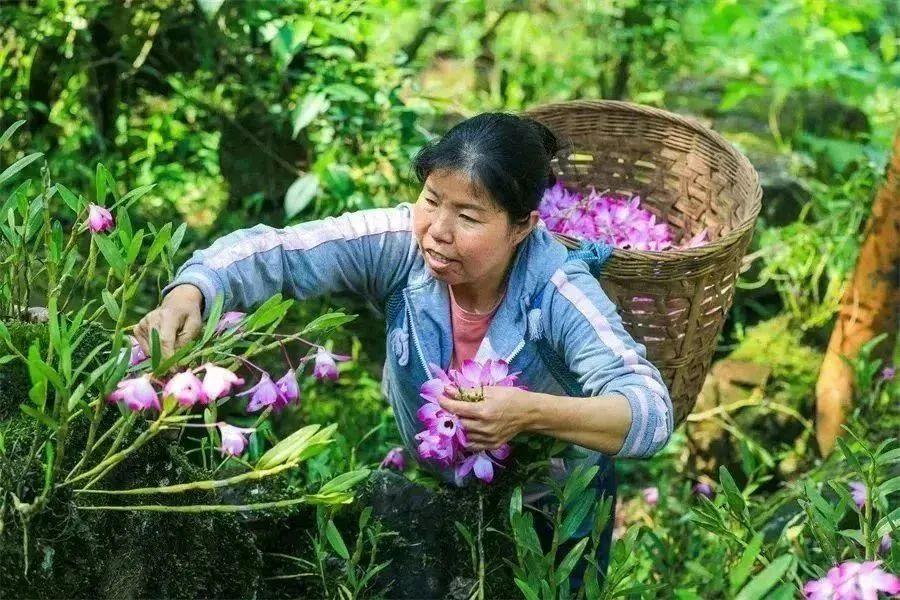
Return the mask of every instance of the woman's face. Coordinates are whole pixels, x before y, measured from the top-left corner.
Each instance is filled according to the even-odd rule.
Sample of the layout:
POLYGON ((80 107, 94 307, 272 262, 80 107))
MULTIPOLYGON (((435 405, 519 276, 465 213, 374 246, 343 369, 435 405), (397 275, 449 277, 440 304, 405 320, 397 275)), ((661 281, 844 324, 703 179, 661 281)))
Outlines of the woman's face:
POLYGON ((534 210, 525 225, 510 225, 505 211, 477 192, 467 177, 452 171, 436 171, 429 175, 413 210, 413 227, 417 242, 432 275, 450 285, 471 284, 498 285, 503 277, 518 244, 528 235, 538 219, 538 213, 534 210))

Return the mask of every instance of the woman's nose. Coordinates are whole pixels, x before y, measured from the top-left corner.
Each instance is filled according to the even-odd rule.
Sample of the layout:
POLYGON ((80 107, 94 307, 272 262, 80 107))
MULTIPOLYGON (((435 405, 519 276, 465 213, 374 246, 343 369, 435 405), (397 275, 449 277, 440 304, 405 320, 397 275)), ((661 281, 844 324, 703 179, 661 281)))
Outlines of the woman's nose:
POLYGON ((432 238, 436 241, 448 243, 453 242, 453 228, 450 216, 445 214, 439 214, 430 225, 429 232, 432 238))

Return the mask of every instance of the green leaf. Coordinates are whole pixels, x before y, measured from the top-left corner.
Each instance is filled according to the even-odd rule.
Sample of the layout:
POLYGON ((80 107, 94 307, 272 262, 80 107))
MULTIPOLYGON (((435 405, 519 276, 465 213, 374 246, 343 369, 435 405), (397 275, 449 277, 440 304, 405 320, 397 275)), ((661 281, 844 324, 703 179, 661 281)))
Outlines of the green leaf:
POLYGON ((19 407, 22 412, 34 418, 43 424, 54 430, 58 429, 58 425, 51 417, 29 405, 25 404, 21 404, 19 407))
POLYGON ((849 462, 856 472, 861 474, 864 472, 861 464, 855 453, 844 440, 842 437, 837 437, 836 442, 845 458, 849 462))
POLYGON ((568 478, 564 488, 562 501, 567 504, 580 495, 583 490, 585 490, 597 474, 599 470, 598 466, 587 467, 583 464, 578 464, 574 471, 568 478))
POLYGON ((540 600, 536 592, 529 584, 518 578, 515 578, 515 582, 517 586, 523 594, 526 600, 540 600))
POLYGON ((372 99, 368 93, 362 89, 354 85, 346 83, 335 83, 330 85, 326 88, 326 92, 329 97, 338 101, 347 101, 362 104, 369 103, 372 99))
POLYGON ((83 204, 82 200, 64 185, 58 183, 56 186, 60 196, 68 207, 76 214, 80 211, 83 204))
POLYGON ((257 470, 263 470, 274 467, 286 461, 291 455, 302 443, 306 443, 319 430, 320 425, 316 424, 312 424, 301 428, 279 442, 271 448, 257 461, 256 466, 257 470))
POLYGON ((24 120, 18 120, 11 125, 0 137, 0 148, 4 147, 3 146, 11 137, 26 121, 24 120))
POLYGON ((307 174, 295 180, 288 189, 286 193, 284 203, 286 218, 290 219, 304 210, 315 197, 318 191, 318 177, 314 174, 307 174))
POLYGON ((104 257, 110 266, 117 274, 121 275, 125 273, 126 266, 125 262, 116 245, 108 237, 101 235, 95 235, 93 238, 104 257))
POLYGON ((767 592, 779 581, 793 564, 794 558, 789 555, 782 555, 774 560, 761 572, 750 581, 741 591, 737 596, 735 600, 758 600, 765 597, 767 592))
POLYGON ((306 335, 315 332, 326 332, 352 321, 356 318, 356 315, 347 315, 341 312, 332 312, 318 317, 308 324, 302 331, 300 335, 306 335))
POLYGON ((737 487, 729 471, 725 466, 720 466, 720 480, 721 486, 725 492, 728 503, 732 509, 737 514, 742 514, 746 506, 744 499, 737 487))
POLYGON ((556 584, 560 585, 566 580, 579 559, 580 559, 589 540, 590 539, 586 537, 582 539, 569 551, 561 562, 556 573, 556 584))
POLYGON ((729 573, 729 578, 732 590, 737 590, 745 583, 759 555, 762 545, 764 534, 757 532, 744 550, 737 564, 729 573))
POLYGON ((900 507, 898 507, 879 521, 875 528, 876 537, 881 538, 886 534, 900 527, 900 507))
POLYGON ((886 481, 878 486, 878 493, 887 496, 896 492, 900 489, 900 476, 898 476, 886 481))
POLYGON ((559 534, 561 543, 568 541, 577 530, 597 501, 595 493, 591 490, 584 490, 572 505, 572 508, 566 510, 564 519, 561 525, 559 534))
POLYGON ((348 560, 349 558, 349 552, 339 532, 334 524, 333 520, 329 520, 325 531, 327 540, 328 540, 331 546, 343 559, 348 560))
POLYGON ((169 256, 173 258, 175 254, 180 247, 184 236, 186 231, 186 223, 182 223, 175 231, 172 236, 171 242, 169 246, 169 256))
POLYGON ((43 153, 37 152, 26 156, 11 165, 2 172, 0 172, 0 187, 6 181, 13 177, 13 176, 43 155, 43 153))
POLYGON ((105 174, 106 169, 102 163, 98 163, 96 167, 95 182, 96 195, 95 199, 96 205, 105 206, 105 200, 107 193, 107 183, 108 179, 105 174))
POLYGON ((156 184, 148 184, 150 185, 141 186, 127 192, 115 205, 121 205, 125 210, 146 194, 156 187, 156 184))
POLYGON ((101 293, 101 297, 105 308, 110 316, 115 321, 117 321, 120 313, 120 309, 113 296, 107 289, 103 289, 101 293))
POLYGON ((300 131, 310 124, 314 119, 327 110, 330 104, 324 94, 320 93, 315 93, 306 95, 296 108, 294 115, 293 130, 292 137, 296 138, 300 131))
POLYGON ((284 70, 289 65, 295 54, 304 43, 308 40, 313 28, 313 22, 302 17, 298 17, 280 28, 270 42, 270 46, 273 54, 280 69, 284 70))
POLYGON ((223 4, 225 0, 197 0, 197 4, 207 19, 212 19, 223 4))
POLYGON ((139 230, 132 239, 127 253, 126 260, 127 264, 133 264, 135 260, 136 260, 142 246, 144 234, 143 230, 139 230))
POLYGON ((171 223, 166 223, 155 236, 147 255, 147 263, 152 262, 159 254, 171 238, 172 233, 171 232, 172 227, 171 223))
POLYGON ((210 309, 200 344, 201 346, 207 343, 212 337, 214 333, 223 312, 224 296, 220 295, 215 298, 213 305, 210 309))
POLYGON ((522 513, 523 498, 522 497, 522 491, 521 487, 516 487, 510 498, 509 511, 509 518, 512 522, 513 515, 522 513))
POLYGON ((47 364, 40 355, 37 344, 33 344, 29 349, 28 360, 29 371, 33 378, 35 374, 39 374, 38 382, 42 377, 48 381, 61 393, 65 393, 66 388, 61 377, 56 370, 47 364))
POLYGON ((283 317, 293 302, 292 300, 283 301, 281 294, 275 294, 258 307, 254 313, 247 318, 243 325, 247 330, 258 330, 265 326, 277 321, 283 317))
POLYGON ((162 358, 162 353, 159 333, 157 329, 153 328, 150 333, 151 341, 151 367, 154 372, 156 372, 162 358))
POLYGON ((896 462, 900 462, 900 448, 897 448, 884 453, 879 456, 877 462, 878 466, 892 464, 896 462))
POLYGON ((360 469, 341 474, 331 480, 322 486, 318 493, 323 494, 347 491, 361 481, 367 478, 370 473, 370 469, 360 469))

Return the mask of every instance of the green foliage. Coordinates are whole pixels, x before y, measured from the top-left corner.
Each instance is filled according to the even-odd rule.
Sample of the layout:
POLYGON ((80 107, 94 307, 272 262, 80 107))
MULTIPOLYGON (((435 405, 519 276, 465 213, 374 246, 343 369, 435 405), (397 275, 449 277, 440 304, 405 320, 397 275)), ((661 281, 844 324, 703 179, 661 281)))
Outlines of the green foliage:
MULTIPOLYGON (((149 365, 155 377, 214 358, 251 357, 274 370, 307 338, 353 350, 333 385, 302 377, 302 404, 277 415, 248 415, 226 403, 205 407, 201 421, 209 427, 221 419, 255 429, 245 458, 261 470, 220 456, 216 429, 181 429, 181 446, 161 438, 167 428, 182 424, 171 402, 165 419, 143 421, 107 408, 104 399, 126 372, 126 328, 153 307, 184 253, 229 230, 262 221, 284 224, 412 199, 419 189, 409 172, 410 159, 421 144, 466 115, 489 110, 520 110, 538 103, 592 97, 622 99, 671 108, 708 120, 744 149, 758 150, 777 167, 769 178, 794 181, 808 197, 786 223, 761 221, 732 318, 735 346, 730 358, 772 367, 759 404, 723 421, 741 466, 720 471, 713 501, 691 495, 683 433, 650 462, 619 464, 627 528, 620 525, 604 582, 589 567, 584 597, 780 598, 844 559, 874 559, 880 536, 897 525, 897 382, 884 381, 874 339, 854 363, 856 401, 839 454, 820 461, 800 442, 811 435, 812 391, 826 337, 898 124, 898 13, 891 2, 677 0, 673 2, 377 1, 158 0, 151 2, 41 0, 0 6, 0 292, 0 576, 16 590, 26 590, 21 565, 30 559, 31 582, 49 596, 75 596, 87 589, 115 596, 251 596, 286 582, 310 583, 298 596, 360 597, 375 593, 384 566, 419 540, 396 543, 367 512, 336 511, 398 438, 379 385, 384 333, 369 314, 352 323, 358 305, 341 298, 295 306, 290 298, 273 297, 243 323, 245 335, 215 333, 217 306, 200 339, 165 360, 155 335, 149 365), (80 510, 89 494, 72 495, 65 478, 78 478, 78 488, 157 490, 119 504, 160 502, 177 485, 182 506, 250 506, 271 525, 293 524, 293 535, 249 530, 245 521, 221 512, 185 515, 80 510), (256 535, 312 540, 311 553, 271 546, 293 570, 263 584, 256 535), (116 231, 92 237, 83 226, 88 202, 107 206, 116 216, 116 231), (633 501, 638 483, 660 487, 660 504, 652 508, 633 501), (858 511, 845 485, 858 479, 868 486, 870 503, 858 511), (259 472, 267 478, 213 494, 208 488, 259 472), (789 473, 776 467, 790 452, 800 454, 800 469, 789 473), (47 325, 22 322, 38 305, 47 308, 47 325), (146 576, 144 564, 166 564, 171 579, 146 576), (217 577, 198 579, 198 564, 217 564, 217 577), (117 557, 110 549, 109 535, 130 543, 117 557), (303 468, 270 475, 272 469, 302 461, 303 468), (320 504, 315 510, 283 505, 299 500, 320 504), (308 423, 337 424, 311 433, 308 423)), ((542 551, 519 495, 481 511, 478 495, 437 489, 452 524, 434 525, 462 550, 449 567, 475 595, 495 595, 504 576, 526 598, 568 597, 567 576, 579 557, 592 558, 604 509, 588 539, 561 552, 591 502, 578 476, 561 490, 554 549, 542 551), (511 565, 500 560, 503 548, 517 553, 511 565), (509 522, 508 538, 491 530, 509 522)), ((536 434, 521 445, 520 466, 532 478, 554 447, 536 434)), ((417 469, 406 477, 437 487, 417 469)), ((897 550, 884 563, 897 572, 897 550)))

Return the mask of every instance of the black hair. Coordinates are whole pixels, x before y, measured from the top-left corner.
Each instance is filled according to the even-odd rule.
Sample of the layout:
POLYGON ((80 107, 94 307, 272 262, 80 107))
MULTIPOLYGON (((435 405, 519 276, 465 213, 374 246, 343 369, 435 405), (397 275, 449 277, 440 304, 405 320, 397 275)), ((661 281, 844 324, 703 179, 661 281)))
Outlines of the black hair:
POLYGON ((431 172, 445 170, 458 172, 468 176, 476 187, 475 192, 486 192, 490 199, 506 212, 511 224, 525 221, 532 210, 536 210, 545 190, 557 182, 549 161, 560 149, 559 141, 550 129, 535 120, 506 113, 483 113, 458 123, 442 137, 427 144, 414 156, 413 167, 417 178, 423 185, 431 172))

